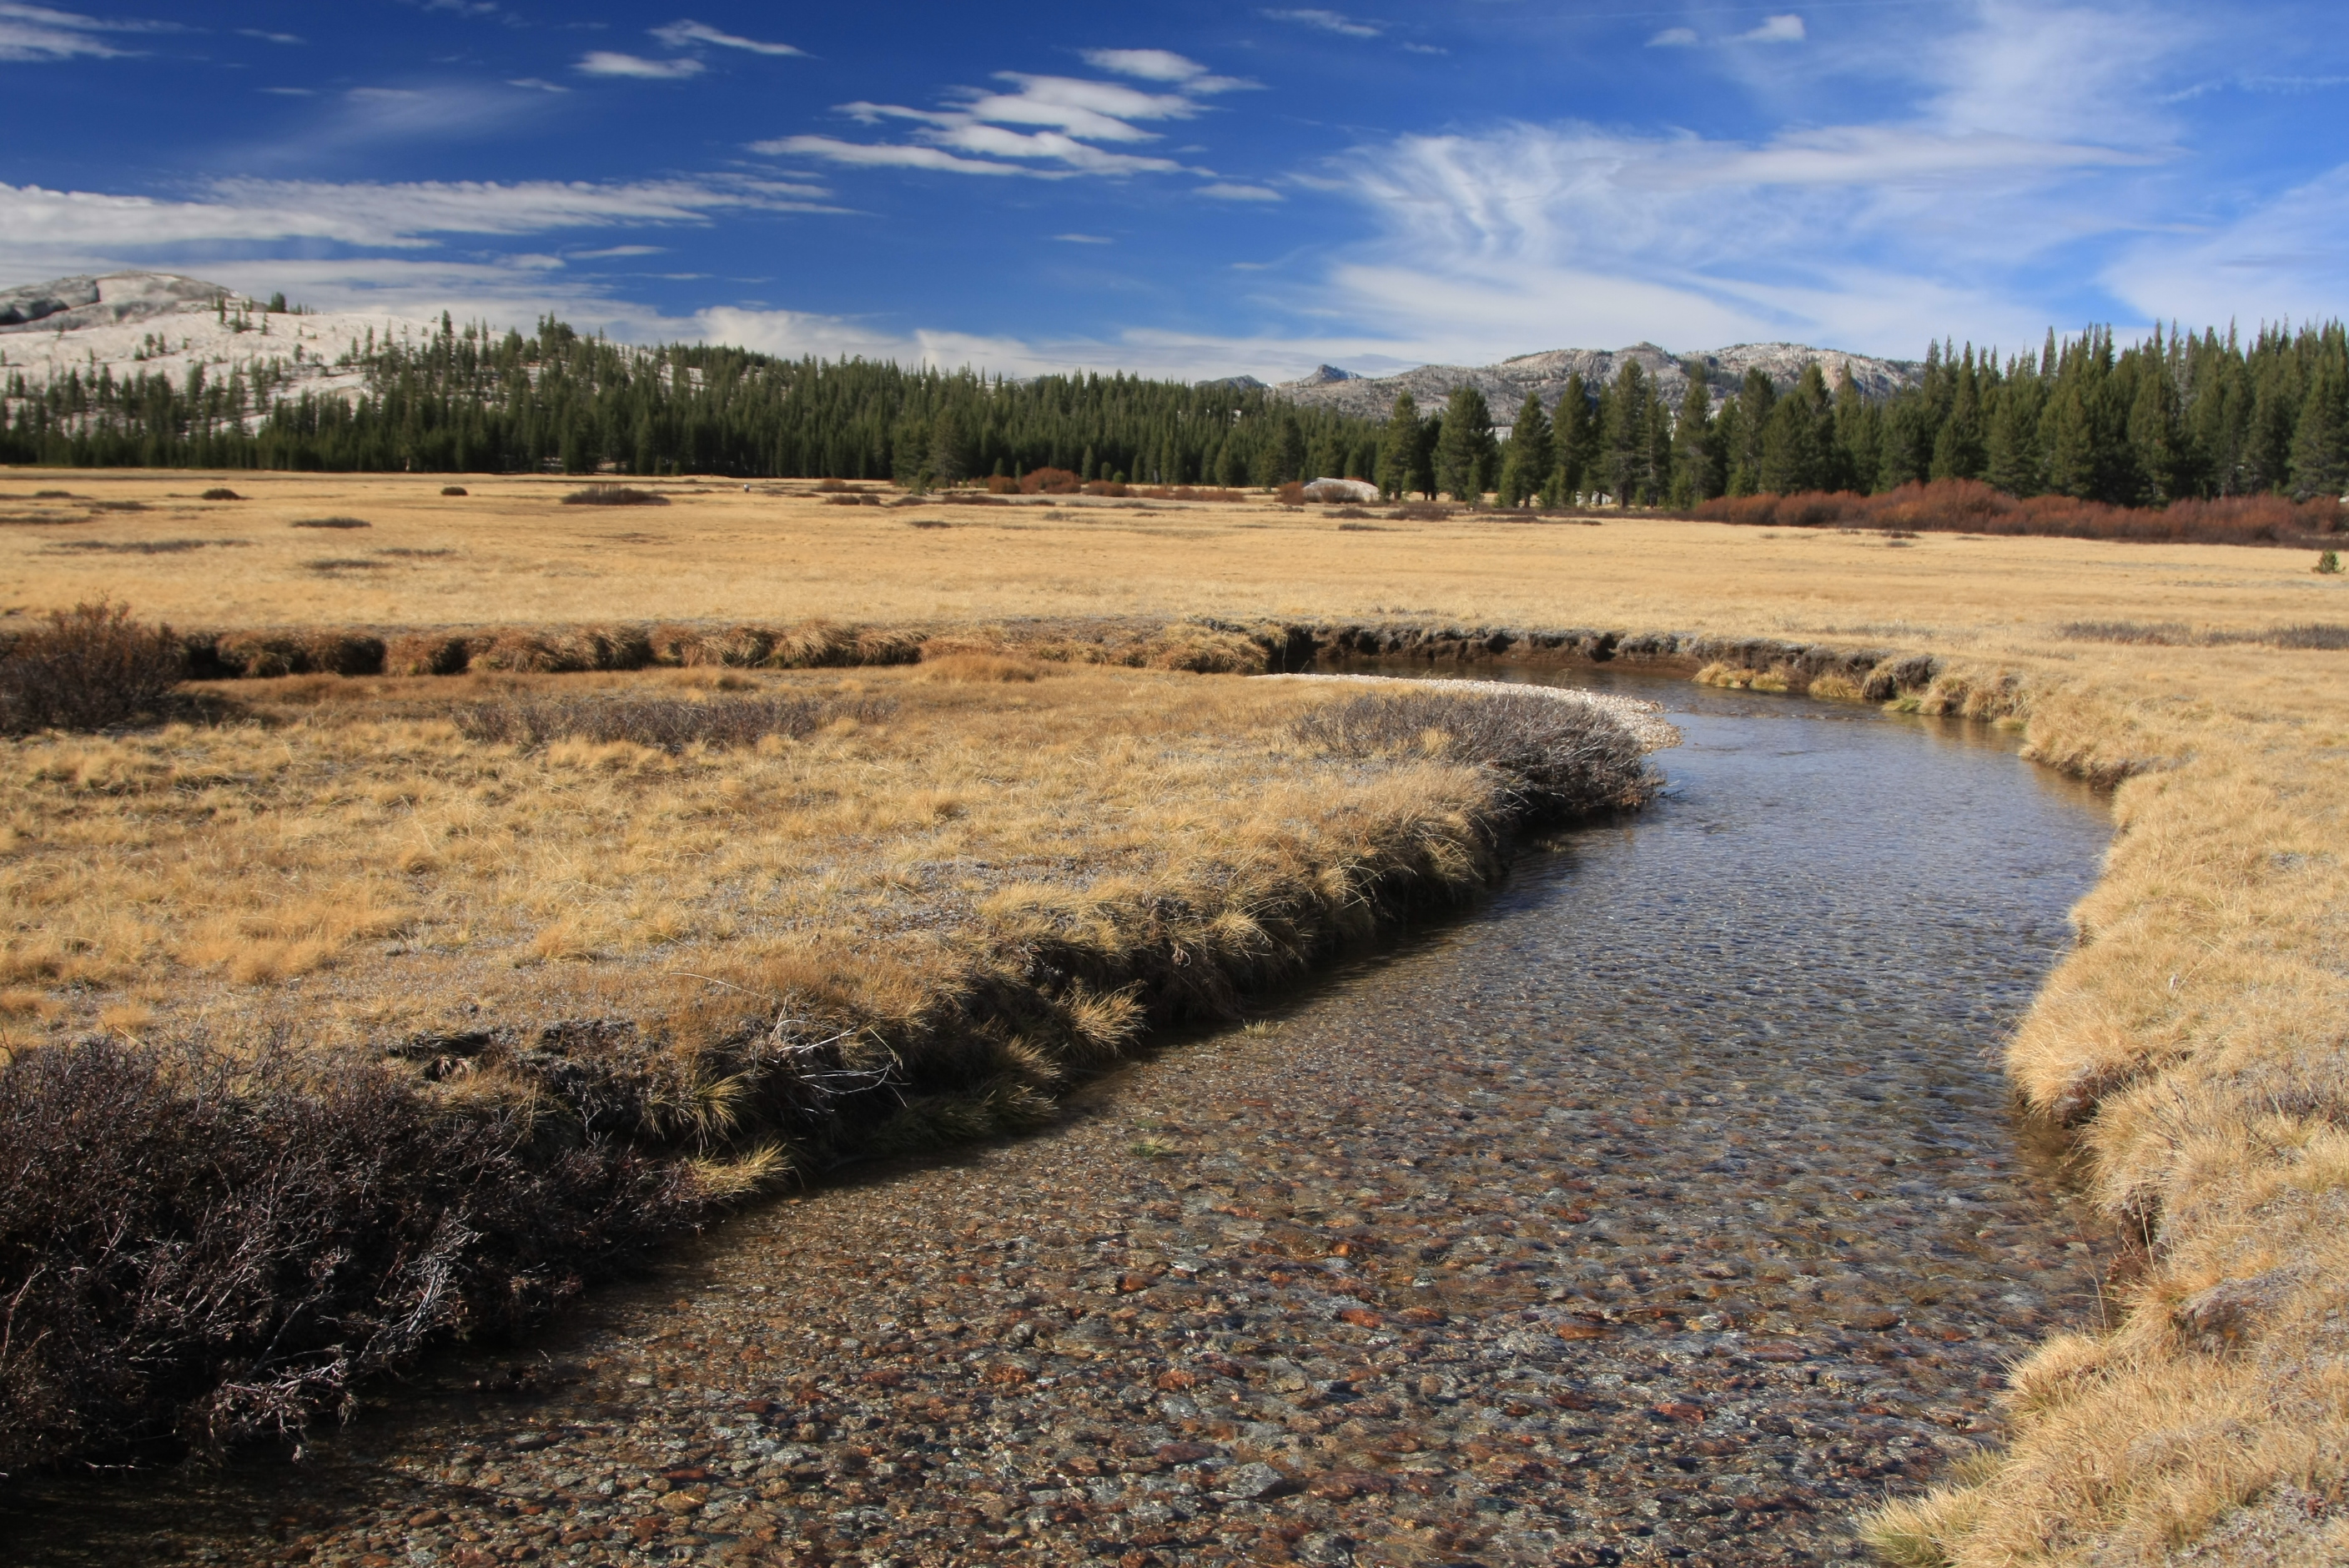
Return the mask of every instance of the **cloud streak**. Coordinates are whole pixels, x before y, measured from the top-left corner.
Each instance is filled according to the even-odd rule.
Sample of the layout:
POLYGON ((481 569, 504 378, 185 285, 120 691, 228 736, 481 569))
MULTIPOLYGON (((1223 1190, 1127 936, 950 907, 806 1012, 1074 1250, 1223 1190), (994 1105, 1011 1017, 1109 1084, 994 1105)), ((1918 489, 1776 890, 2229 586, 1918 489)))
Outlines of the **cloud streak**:
POLYGON ((592 51, 576 63, 574 68, 583 74, 595 77, 657 80, 679 80, 698 76, 708 68, 703 60, 689 57, 666 60, 656 60, 617 51, 592 51))
POLYGON ((805 51, 787 44, 757 40, 722 31, 711 26, 689 19, 681 20, 649 30, 649 35, 672 48, 684 49, 698 44, 730 48, 771 57, 804 57, 805 51))

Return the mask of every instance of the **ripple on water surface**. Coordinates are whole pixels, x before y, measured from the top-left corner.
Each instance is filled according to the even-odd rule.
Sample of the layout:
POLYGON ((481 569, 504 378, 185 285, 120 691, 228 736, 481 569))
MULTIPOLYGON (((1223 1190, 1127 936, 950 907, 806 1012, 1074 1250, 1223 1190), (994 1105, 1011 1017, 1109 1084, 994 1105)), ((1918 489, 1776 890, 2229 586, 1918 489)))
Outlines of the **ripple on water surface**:
POLYGON ((1468 918, 1349 968, 1258 1026, 1184 1045, 1085 1091, 1064 1125, 1039 1137, 889 1169, 739 1218, 644 1283, 604 1293, 523 1356, 448 1356, 355 1427, 315 1443, 300 1467, 258 1454, 221 1470, 30 1489, 0 1519, 20 1562, 806 1562, 1806 1563, 1857 1560, 1851 1517, 1992 1435, 2001 1366, 2051 1327, 2093 1314, 2096 1255, 2014 1141, 1993 1052, 2066 940, 2064 912, 2089 883, 2108 828, 2098 802, 1973 732, 1801 703, 1630 682, 1678 709, 1671 795, 1638 820, 1566 836, 1468 918))

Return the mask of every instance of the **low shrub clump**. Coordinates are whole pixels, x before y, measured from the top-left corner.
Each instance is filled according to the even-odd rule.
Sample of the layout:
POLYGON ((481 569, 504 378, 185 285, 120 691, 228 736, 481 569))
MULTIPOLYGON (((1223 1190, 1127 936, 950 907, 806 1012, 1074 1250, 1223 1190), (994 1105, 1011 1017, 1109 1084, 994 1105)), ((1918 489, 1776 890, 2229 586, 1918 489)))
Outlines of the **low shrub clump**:
POLYGON ((457 485, 449 485, 441 488, 440 494, 444 497, 466 497, 469 493, 465 487, 457 485))
POLYGON ((167 626, 147 625, 133 619, 128 607, 103 600, 57 612, 0 652, 0 732, 19 733, 46 728, 96 730, 160 714, 187 669, 187 655, 180 638, 167 626))
POLYGON ((1315 710, 1295 725, 1299 738, 1319 750, 1361 758, 1430 758, 1477 765, 1502 775, 1517 812, 1527 817, 1573 817, 1636 807, 1651 799, 1661 783, 1639 738, 1622 721, 1595 706, 1547 695, 1414 691, 1396 696, 1369 695, 1315 710))
POLYGON ((213 487, 202 491, 199 499, 210 501, 223 501, 241 500, 244 499, 237 491, 226 487, 213 487))
POLYGON ((343 1402, 354 1379, 397 1364, 433 1336, 514 1327, 540 1317, 691 1212, 689 1173, 573 1122, 548 1123, 526 1102, 481 1101, 460 1113, 434 1103, 414 1080, 370 1065, 305 1072, 289 1062, 241 1063, 88 1041, 16 1055, 0 1072, 0 1471, 167 1436, 202 1449, 298 1429, 309 1412, 343 1402))
POLYGON ((869 722, 887 716, 889 704, 874 699, 846 702, 814 696, 770 695, 723 696, 702 702, 674 696, 575 696, 508 699, 467 706, 451 716, 459 730, 470 738, 533 748, 565 738, 600 743, 626 742, 677 754, 695 744, 721 748, 749 746, 771 735, 800 739, 839 721, 869 722))
POLYGON ((357 530, 372 527, 371 523, 364 520, 347 516, 331 516, 295 521, 290 526, 300 529, 337 530, 357 530))
POLYGON ((568 493, 561 499, 564 505, 625 506, 665 506, 670 503, 666 496, 627 486, 610 484, 594 484, 568 493))

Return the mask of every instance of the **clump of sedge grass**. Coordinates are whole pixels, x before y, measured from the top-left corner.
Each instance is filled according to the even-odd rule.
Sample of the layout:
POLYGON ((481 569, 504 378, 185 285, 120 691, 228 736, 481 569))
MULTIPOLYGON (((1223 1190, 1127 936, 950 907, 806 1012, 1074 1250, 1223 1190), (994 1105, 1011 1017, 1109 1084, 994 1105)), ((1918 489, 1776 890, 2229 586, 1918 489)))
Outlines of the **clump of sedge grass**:
POLYGON ((440 490, 440 494, 444 497, 466 497, 469 492, 465 487, 457 485, 447 485, 440 490))
POLYGON ((354 530, 370 528, 371 523, 364 520, 347 516, 330 516, 295 521, 289 526, 303 529, 338 530, 354 530))
POLYGON ((1364 758, 1432 758, 1488 768, 1504 778, 1516 811, 1528 817, 1571 817, 1635 807, 1652 798, 1661 783, 1637 736, 1621 720, 1592 706, 1543 695, 1416 691, 1394 696, 1368 695, 1316 710, 1299 720, 1294 729, 1300 739, 1321 751, 1364 758))
POLYGON ((20 636, 0 655, 0 731, 18 733, 45 728, 94 730, 159 714, 186 672, 187 657, 182 643, 167 626, 150 626, 133 619, 127 606, 103 600, 49 614, 46 624, 20 636))
POLYGON ((201 492, 199 499, 211 501, 220 501, 241 500, 245 499, 232 489, 225 487, 213 487, 201 492))
POLYGON ((563 505, 624 506, 665 506, 670 503, 666 496, 627 486, 610 484, 594 484, 564 495, 563 505))
POLYGON ((458 729, 470 738, 535 748, 560 739, 582 739, 597 743, 624 741, 674 753, 694 744, 722 748, 751 745, 771 735, 800 739, 843 718, 866 723, 886 716, 891 705, 878 700, 843 701, 813 696, 767 695, 719 697, 699 702, 674 696, 566 696, 537 699, 517 698, 478 704, 459 709, 452 717, 458 729))

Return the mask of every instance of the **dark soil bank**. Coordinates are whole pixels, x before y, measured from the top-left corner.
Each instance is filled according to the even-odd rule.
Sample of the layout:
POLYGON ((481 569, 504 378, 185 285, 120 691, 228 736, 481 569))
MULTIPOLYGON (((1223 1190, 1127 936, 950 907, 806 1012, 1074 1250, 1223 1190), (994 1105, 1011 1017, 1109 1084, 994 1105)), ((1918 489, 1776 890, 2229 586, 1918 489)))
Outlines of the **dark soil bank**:
POLYGON ((2096 1255, 2016 1144, 1992 1051, 2058 952, 2108 827, 2095 800, 1977 736, 1803 703, 1645 685, 1678 707, 1689 744, 1663 757, 1676 792, 1640 819, 1562 840, 1472 918, 1342 975, 1263 1026, 1178 1047, 1086 1092, 1061 1129, 946 1160, 901 1165, 740 1217, 647 1283, 605 1293, 524 1354, 446 1357, 348 1429, 217 1470, 24 1485, 0 1517, 0 1554, 14 1563, 976 1562, 1763 1564, 1857 1561, 1853 1516, 1992 1436, 2001 1366, 2053 1326, 2094 1314, 2096 1255))

